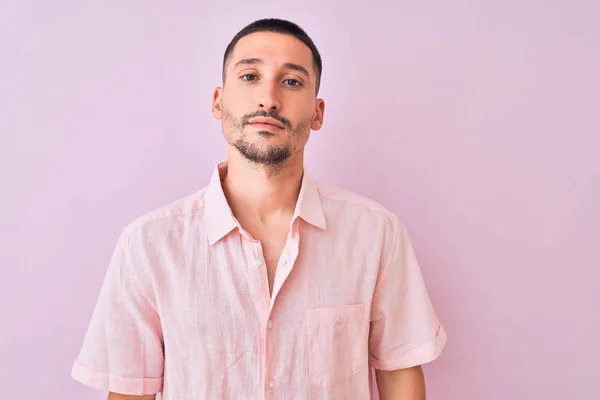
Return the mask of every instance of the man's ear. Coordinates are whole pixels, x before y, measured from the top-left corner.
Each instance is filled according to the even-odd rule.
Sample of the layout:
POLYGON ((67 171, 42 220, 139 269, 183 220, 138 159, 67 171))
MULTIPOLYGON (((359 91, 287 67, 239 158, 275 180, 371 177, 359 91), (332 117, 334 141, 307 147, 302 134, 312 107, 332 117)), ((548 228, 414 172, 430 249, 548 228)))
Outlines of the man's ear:
POLYGON ((221 87, 217 87, 214 91, 213 95, 212 108, 212 114, 215 119, 221 119, 223 115, 222 104, 222 98, 223 88, 221 87))
POLYGON ((325 103, 323 99, 317 99, 316 102, 315 112, 311 125, 311 129, 314 131, 320 130, 323 124, 325 108, 325 103))

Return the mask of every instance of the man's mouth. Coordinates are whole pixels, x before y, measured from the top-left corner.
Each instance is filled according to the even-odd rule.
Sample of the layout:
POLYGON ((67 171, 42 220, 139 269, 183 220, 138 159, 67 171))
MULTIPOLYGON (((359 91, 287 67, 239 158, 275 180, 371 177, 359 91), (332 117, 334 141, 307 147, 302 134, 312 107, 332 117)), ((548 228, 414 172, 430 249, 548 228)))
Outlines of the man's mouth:
POLYGON ((267 117, 257 117, 249 120, 249 124, 250 124, 256 127, 265 127, 267 128, 272 127, 270 128, 275 127, 280 129, 284 129, 285 128, 283 124, 275 119, 267 117))

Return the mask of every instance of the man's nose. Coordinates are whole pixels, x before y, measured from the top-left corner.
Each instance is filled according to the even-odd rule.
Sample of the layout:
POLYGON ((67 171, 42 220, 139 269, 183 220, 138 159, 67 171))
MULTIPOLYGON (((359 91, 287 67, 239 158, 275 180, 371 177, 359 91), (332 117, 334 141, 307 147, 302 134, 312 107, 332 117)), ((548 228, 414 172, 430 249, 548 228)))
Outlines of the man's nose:
POLYGON ((261 109, 265 109, 265 111, 277 111, 281 108, 281 104, 279 98, 277 85, 268 83, 270 84, 265 84, 264 89, 259 100, 259 106, 261 109))

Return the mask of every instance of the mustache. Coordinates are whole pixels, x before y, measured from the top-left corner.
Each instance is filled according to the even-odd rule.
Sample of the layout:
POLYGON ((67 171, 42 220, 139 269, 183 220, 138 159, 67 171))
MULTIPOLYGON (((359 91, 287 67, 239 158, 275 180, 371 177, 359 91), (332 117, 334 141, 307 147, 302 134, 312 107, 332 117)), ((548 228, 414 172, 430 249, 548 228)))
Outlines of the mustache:
POLYGON ((286 128, 291 129, 292 125, 290 121, 285 118, 281 116, 275 111, 270 111, 268 112, 264 110, 260 110, 250 114, 248 114, 242 117, 242 126, 249 124, 249 120, 256 117, 263 117, 272 118, 278 121, 283 124, 286 128))

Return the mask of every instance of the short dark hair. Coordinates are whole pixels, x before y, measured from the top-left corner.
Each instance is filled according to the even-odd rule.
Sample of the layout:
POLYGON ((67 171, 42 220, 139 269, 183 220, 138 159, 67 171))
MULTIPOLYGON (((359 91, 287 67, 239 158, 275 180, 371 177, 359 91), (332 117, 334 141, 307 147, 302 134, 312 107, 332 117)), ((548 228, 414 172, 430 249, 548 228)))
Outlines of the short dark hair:
POLYGON ((259 32, 272 32, 290 35, 296 38, 305 44, 311 51, 313 58, 313 64, 316 74, 316 91, 318 94, 322 72, 322 60, 319 52, 312 40, 305 31, 296 24, 287 20, 272 18, 268 18, 255 21, 245 27, 235 35, 227 47, 224 54, 222 75, 223 83, 225 82, 226 74, 225 70, 231 54, 235 46, 240 39, 252 33, 259 32))

